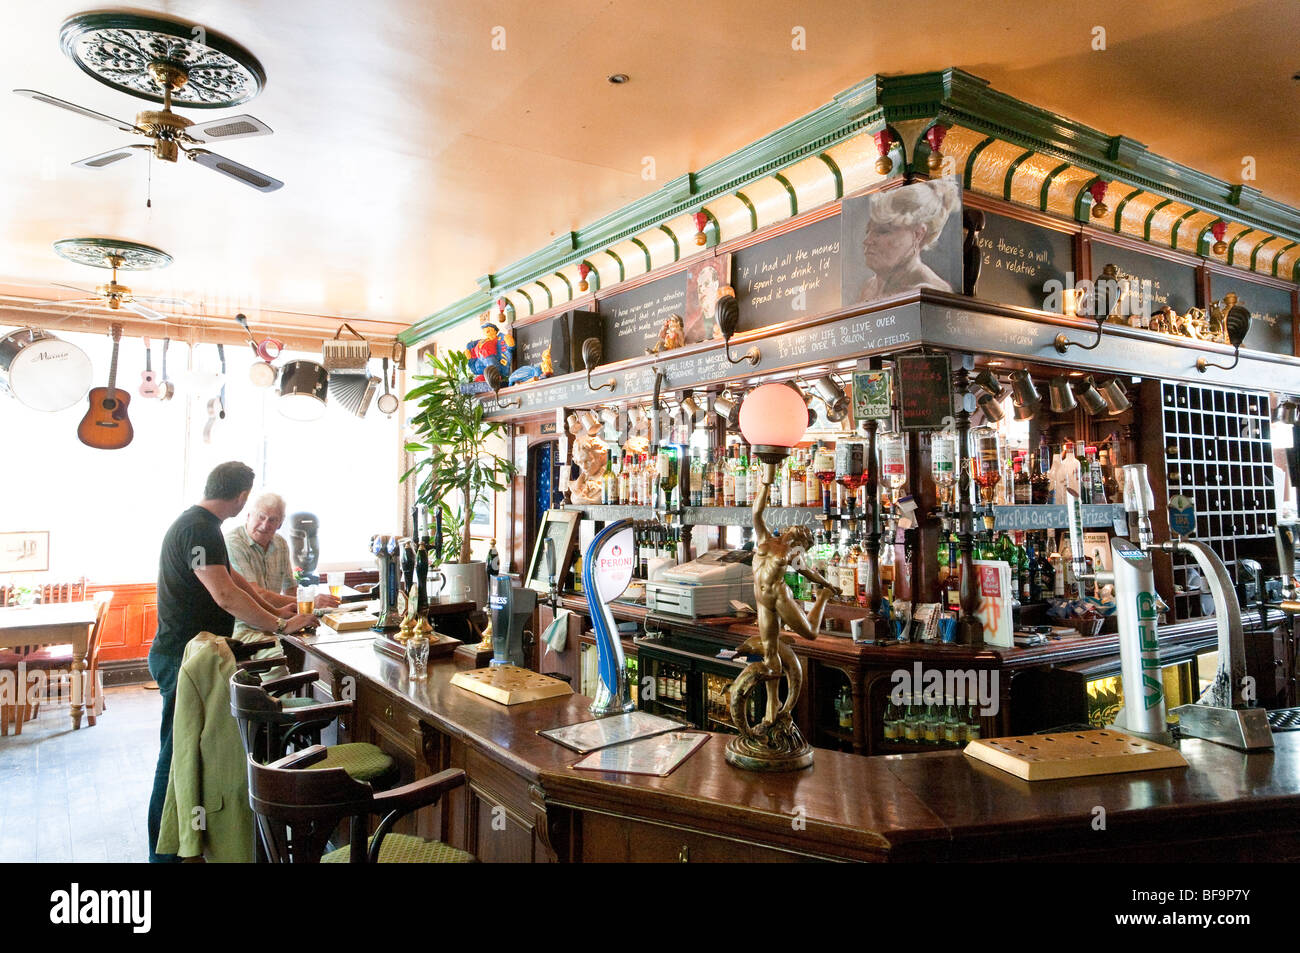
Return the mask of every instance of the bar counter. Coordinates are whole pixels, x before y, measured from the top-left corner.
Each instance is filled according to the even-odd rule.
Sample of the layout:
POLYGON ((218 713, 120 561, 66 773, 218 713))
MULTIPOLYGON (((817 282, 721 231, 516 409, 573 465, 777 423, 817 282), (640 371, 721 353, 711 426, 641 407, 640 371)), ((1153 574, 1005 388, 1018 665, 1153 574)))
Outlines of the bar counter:
POLYGON ((417 832, 437 836, 488 861, 788 861, 821 859, 871 861, 1062 859, 1075 860, 1300 860, 1300 733, 1277 733, 1275 751, 1250 754, 1191 738, 1180 743, 1190 767, 1029 784, 954 751, 870 757, 819 749, 812 769, 762 775, 733 768, 722 757, 729 736, 716 734, 668 777, 660 778, 572 770, 581 756, 536 734, 538 730, 590 720, 587 697, 575 695, 506 707, 452 686, 450 678, 469 663, 454 656, 430 662, 426 682, 409 682, 404 665, 374 650, 369 632, 340 634, 324 628, 314 635, 285 637, 290 652, 321 673, 317 688, 322 697, 356 699, 356 713, 341 726, 348 739, 379 743, 415 778, 453 766, 465 769, 469 784, 443 804, 439 817, 419 819, 417 832))

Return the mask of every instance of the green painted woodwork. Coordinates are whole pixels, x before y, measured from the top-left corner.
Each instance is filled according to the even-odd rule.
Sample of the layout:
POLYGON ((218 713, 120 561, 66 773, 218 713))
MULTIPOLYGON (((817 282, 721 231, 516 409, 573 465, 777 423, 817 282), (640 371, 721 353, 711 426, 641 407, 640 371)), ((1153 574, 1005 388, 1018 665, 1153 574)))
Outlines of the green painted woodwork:
POLYGON ((830 155, 826 153, 819 153, 818 158, 822 160, 829 168, 834 178, 835 184, 835 199, 842 199, 844 192, 842 172, 838 165, 830 155))
POLYGON ((791 211, 790 213, 791 217, 798 215, 798 202, 796 192, 791 182, 784 176, 778 173, 774 173, 773 176, 785 189, 789 195, 791 211))
MULTIPOLYGON (((1229 184, 1150 152, 1140 142, 1100 131, 992 89, 987 81, 954 67, 936 71, 898 76, 872 76, 832 97, 831 101, 739 150, 686 175, 579 230, 566 233, 534 253, 487 276, 474 292, 417 322, 399 337, 409 345, 482 311, 496 295, 534 281, 683 214, 693 213, 718 197, 734 194, 746 185, 855 136, 915 119, 964 127, 988 138, 968 158, 965 181, 968 188, 974 156, 991 141, 1003 141, 1062 160, 1096 175, 1189 206, 1286 241, 1300 241, 1300 211, 1266 197, 1253 187, 1229 184)), ((1083 190, 1076 202, 1076 218, 1087 222, 1083 190)), ((903 174, 896 162, 894 176, 903 174)))

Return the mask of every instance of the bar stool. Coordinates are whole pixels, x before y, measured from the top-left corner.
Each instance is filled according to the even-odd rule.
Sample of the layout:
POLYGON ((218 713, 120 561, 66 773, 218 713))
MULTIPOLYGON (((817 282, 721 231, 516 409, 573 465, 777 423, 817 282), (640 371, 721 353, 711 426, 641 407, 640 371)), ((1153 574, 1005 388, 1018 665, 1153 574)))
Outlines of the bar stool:
MULTIPOLYGON (((293 696, 293 692, 310 685, 319 677, 316 671, 308 671, 261 683, 253 671, 241 670, 232 675, 230 681, 231 712, 238 722, 246 754, 260 765, 284 757, 291 747, 301 750, 310 746, 319 747, 320 732, 342 714, 353 710, 351 701, 317 703, 313 698, 293 696)), ((397 774, 393 758, 371 743, 357 742, 320 748, 326 754, 317 769, 342 768, 353 780, 371 783, 381 788, 391 786, 397 774)))
POLYGON ((328 749, 317 745, 262 766, 251 757, 248 762, 250 803, 266 854, 272 863, 474 863, 474 856, 444 843, 390 832, 396 821, 416 810, 437 804, 444 794, 465 784, 466 778, 462 769, 451 769, 381 794, 339 769, 323 769, 328 749), (349 845, 324 853, 331 834, 345 818, 349 821, 349 845), (374 835, 367 840, 368 818, 372 815, 383 815, 374 835))

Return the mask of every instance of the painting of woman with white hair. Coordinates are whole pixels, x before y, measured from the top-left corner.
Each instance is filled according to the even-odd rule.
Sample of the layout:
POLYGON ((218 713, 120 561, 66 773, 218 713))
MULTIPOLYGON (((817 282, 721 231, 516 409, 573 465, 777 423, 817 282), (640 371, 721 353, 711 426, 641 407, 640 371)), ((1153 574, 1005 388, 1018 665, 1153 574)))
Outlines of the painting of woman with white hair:
POLYGON ((961 286, 961 186, 956 176, 922 182, 848 200, 842 205, 842 225, 846 255, 842 274, 844 302, 861 304, 925 288, 950 292, 961 286))

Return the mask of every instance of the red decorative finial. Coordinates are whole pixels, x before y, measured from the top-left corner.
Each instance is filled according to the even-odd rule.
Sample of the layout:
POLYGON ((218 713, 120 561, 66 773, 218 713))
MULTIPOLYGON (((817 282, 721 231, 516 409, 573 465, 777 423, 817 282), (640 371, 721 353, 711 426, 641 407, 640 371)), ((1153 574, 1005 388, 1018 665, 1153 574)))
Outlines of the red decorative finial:
POLYGON ((1100 218, 1106 215, 1109 210, 1104 201, 1105 196, 1110 183, 1106 181, 1098 179, 1091 184, 1088 189, 1093 199, 1092 217, 1096 218, 1100 218))
POLYGON ((508 305, 508 301, 506 297, 502 296, 497 299, 497 303, 501 322, 504 326, 506 322, 506 313, 508 305))
POLYGON ((705 232, 709 220, 708 216, 705 212, 701 211, 694 214, 693 218, 697 231, 695 238, 695 243, 700 246, 706 245, 707 239, 705 232))
POLYGON ((587 277, 592 268, 585 262, 581 262, 578 269, 580 277, 579 291, 586 292, 589 288, 587 277))
POLYGON ((927 166, 931 172, 938 172, 943 162, 942 145, 948 131, 948 127, 941 124, 936 123, 927 130, 925 137, 930 149, 930 154, 927 159, 927 166))
POLYGON ((1221 220, 1211 226, 1210 230, 1215 240, 1211 250, 1215 255, 1224 255, 1227 251, 1228 247, 1224 240, 1226 232, 1227 223, 1221 220))
POLYGON ((874 167, 878 174, 883 176, 889 174, 893 167, 892 160, 888 157, 894 138, 888 129, 884 129, 873 136, 879 155, 874 167))

